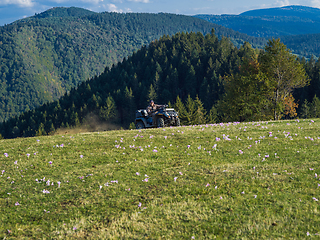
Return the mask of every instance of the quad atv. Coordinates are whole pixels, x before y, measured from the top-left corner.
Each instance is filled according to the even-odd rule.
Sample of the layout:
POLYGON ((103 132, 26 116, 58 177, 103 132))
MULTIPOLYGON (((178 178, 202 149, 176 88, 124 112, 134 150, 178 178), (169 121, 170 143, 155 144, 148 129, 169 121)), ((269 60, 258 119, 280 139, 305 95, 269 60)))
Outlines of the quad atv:
POLYGON ((155 113, 156 119, 156 125, 153 125, 153 120, 151 115, 150 117, 145 109, 141 109, 136 111, 136 117, 135 121, 136 129, 151 128, 161 127, 172 126, 180 126, 180 120, 178 116, 178 112, 177 112, 172 108, 166 108, 169 106, 165 105, 164 106, 156 110, 156 115, 155 113))

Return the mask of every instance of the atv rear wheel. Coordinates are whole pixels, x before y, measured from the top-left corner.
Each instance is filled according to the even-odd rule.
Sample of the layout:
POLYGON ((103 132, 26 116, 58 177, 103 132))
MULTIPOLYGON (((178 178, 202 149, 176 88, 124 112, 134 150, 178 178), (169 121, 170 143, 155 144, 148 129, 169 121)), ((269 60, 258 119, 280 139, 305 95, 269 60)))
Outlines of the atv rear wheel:
POLYGON ((165 123, 164 125, 164 119, 160 117, 160 118, 157 119, 157 126, 160 127, 164 127, 165 123))
POLYGON ((145 127, 143 123, 143 122, 140 121, 136 123, 136 129, 143 129, 145 127))

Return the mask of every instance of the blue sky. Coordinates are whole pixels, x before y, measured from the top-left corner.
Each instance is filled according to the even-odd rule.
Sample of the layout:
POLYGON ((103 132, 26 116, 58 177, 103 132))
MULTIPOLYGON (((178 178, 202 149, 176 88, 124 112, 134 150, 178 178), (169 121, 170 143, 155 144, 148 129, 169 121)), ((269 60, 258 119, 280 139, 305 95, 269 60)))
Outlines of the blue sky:
POLYGON ((33 15, 36 13, 40 13, 52 7, 69 7, 73 6, 88 9, 97 12, 113 11, 116 12, 144 12, 155 13, 162 12, 188 15, 203 14, 238 14, 249 10, 263 8, 279 7, 291 5, 299 5, 320 8, 320 0, 273 0, 269 1, 261 0, 196 0, 198 1, 190 0, 49 0, 0 0, 0 25, 8 24, 16 20, 33 15))

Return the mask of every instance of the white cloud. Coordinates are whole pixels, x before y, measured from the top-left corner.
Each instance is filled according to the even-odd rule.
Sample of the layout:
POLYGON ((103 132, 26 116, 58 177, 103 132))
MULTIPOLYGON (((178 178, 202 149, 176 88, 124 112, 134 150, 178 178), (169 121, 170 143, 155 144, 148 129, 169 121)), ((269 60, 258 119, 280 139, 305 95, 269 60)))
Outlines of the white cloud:
POLYGON ((100 4, 98 3, 103 2, 103 0, 81 0, 81 2, 93 4, 100 4))
POLYGON ((312 0, 311 3, 312 8, 313 7, 320 8, 320 0, 312 0))
POLYGON ((20 7, 30 7, 34 6, 34 2, 31 0, 0 0, 0 5, 18 5, 20 7))
MULTIPOLYGON (((62 3, 68 2, 68 0, 52 0, 52 2, 59 3, 59 4, 62 3)), ((39 1, 40 4, 42 1, 39 1)))
POLYGON ((109 11, 112 12, 122 13, 124 11, 122 9, 118 9, 118 7, 114 4, 107 4, 108 8, 109 11))
POLYGON ((148 3, 151 1, 147 0, 127 0, 131 2, 144 3, 148 3))
POLYGON ((289 1, 290 0, 282 0, 284 1, 280 0, 277 0, 274 4, 274 6, 281 7, 291 5, 289 1))
MULTIPOLYGON (((85 3, 93 5, 96 5, 101 3, 105 1, 103 0, 76 0, 78 1, 72 0, 50 0, 51 4, 52 2, 54 3, 63 4, 61 3, 66 4, 80 5, 79 4, 80 2, 85 3)), ((44 2, 43 3, 43 4, 47 4, 48 3, 44 0, 35 0, 40 3, 44 2)), ((117 1, 119 0, 115 0, 117 1)))

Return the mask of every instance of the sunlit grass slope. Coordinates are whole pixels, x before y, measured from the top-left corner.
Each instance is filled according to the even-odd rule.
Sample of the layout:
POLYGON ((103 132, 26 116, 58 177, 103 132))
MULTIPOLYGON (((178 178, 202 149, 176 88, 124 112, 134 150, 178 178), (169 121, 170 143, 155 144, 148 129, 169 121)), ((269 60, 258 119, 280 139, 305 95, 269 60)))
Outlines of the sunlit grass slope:
POLYGON ((6 140, 0 140, 0 238, 13 239, 166 239, 298 239, 320 236, 320 180, 320 168, 319 164, 320 150, 320 119, 294 121, 211 124, 199 126, 190 126, 160 129, 120 131, 6 140))

